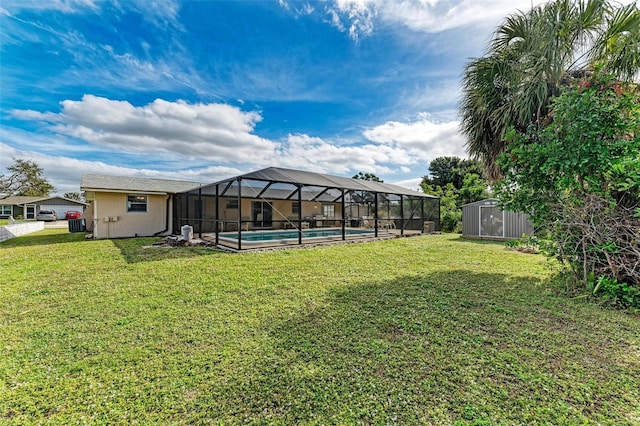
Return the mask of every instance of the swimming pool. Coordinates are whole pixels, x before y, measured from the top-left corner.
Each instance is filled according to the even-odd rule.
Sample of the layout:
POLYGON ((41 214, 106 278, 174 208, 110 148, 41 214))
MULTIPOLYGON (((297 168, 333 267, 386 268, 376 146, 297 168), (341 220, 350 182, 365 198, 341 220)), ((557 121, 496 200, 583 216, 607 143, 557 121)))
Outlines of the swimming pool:
MULTIPOLYGON (((242 232, 242 242, 266 242, 271 241, 294 242, 289 240, 293 240, 297 241, 298 237, 298 230, 275 230, 273 231, 248 231, 242 232)), ((338 228, 329 228, 325 229, 302 229, 302 238, 305 240, 316 238, 333 238, 342 236, 342 229, 338 228)), ((345 229, 345 235, 350 236, 371 236, 375 235, 373 229, 345 229)), ((238 232, 226 232, 218 234, 220 238, 237 241, 238 237, 238 232)))

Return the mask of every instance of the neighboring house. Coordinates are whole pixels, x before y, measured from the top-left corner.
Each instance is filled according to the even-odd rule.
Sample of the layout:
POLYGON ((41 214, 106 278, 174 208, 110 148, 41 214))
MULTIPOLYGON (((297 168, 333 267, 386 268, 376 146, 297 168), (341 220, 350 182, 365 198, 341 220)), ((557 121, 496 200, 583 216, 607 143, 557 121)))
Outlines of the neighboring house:
POLYGON ((81 190, 89 204, 83 216, 88 231, 92 231, 95 239, 143 236, 164 235, 172 233, 173 194, 183 192, 197 187, 201 184, 196 182, 114 176, 88 174, 83 176, 81 184, 81 190))
POLYGON ((40 210, 54 210, 57 214, 58 218, 63 219, 67 211, 74 210, 82 211, 86 208, 87 204, 79 201, 65 198, 60 196, 44 197, 13 196, 7 197, 0 197, 0 218, 6 219, 12 216, 15 218, 21 217, 28 220, 35 220, 40 210))
POLYGON ((462 233, 463 237, 490 239, 516 239, 521 238, 523 234, 532 235, 534 232, 534 226, 529 216, 524 213, 503 210, 498 206, 499 200, 491 198, 467 204, 462 206, 462 233))

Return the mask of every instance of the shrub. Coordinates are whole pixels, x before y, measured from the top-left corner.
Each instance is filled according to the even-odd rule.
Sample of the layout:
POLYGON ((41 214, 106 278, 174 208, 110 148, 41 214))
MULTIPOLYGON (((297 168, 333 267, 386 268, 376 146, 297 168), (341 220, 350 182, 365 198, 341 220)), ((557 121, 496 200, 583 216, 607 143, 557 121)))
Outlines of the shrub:
POLYGON ((512 129, 509 136, 512 141, 500 161, 506 178, 498 186, 500 197, 506 208, 531 212, 536 228, 548 234, 552 242, 543 251, 548 255, 571 267, 576 277, 589 287, 591 277, 606 277, 599 287, 607 287, 607 294, 628 305, 640 287, 640 219, 637 213, 640 206, 640 105, 637 86, 626 86, 607 77, 596 75, 568 88, 552 102, 552 111, 544 121, 532 126, 523 134, 512 129), (612 283, 626 283, 624 288, 636 287, 634 290, 622 290, 622 286, 612 283))
POLYGON ((617 279, 604 276, 600 276, 593 291, 593 295, 601 296, 605 299, 610 301, 615 305, 625 308, 640 309, 640 289, 636 286, 632 286, 624 282, 619 282, 617 279))

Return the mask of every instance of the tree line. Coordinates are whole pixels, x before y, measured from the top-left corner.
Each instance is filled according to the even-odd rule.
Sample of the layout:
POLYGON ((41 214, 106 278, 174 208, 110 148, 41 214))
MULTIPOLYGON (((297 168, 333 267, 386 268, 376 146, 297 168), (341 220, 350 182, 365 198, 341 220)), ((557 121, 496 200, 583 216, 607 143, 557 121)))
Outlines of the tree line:
MULTIPOLYGON (((7 167, 7 173, 0 175, 0 197, 18 196, 47 197, 51 195, 55 188, 44 175, 44 171, 35 161, 17 158, 13 158, 13 164, 7 167)), ((84 201, 82 195, 78 192, 68 192, 63 195, 64 198, 80 201, 84 201)))
POLYGON ((465 204, 484 199, 492 195, 485 174, 483 165, 479 160, 463 159, 453 156, 437 157, 429 163, 429 175, 422 176, 421 187, 424 193, 440 197, 441 229, 445 232, 461 232, 462 212, 461 208, 465 204))

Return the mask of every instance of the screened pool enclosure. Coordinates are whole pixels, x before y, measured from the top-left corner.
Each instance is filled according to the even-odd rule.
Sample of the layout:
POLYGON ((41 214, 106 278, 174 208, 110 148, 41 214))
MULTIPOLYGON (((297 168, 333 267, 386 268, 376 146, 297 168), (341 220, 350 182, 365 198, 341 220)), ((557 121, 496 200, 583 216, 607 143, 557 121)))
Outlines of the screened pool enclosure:
POLYGON ((192 225, 195 236, 229 248, 240 250, 255 248, 368 238, 390 237, 440 230, 440 206, 438 198, 395 185, 346 178, 310 172, 278 168, 268 168, 197 188, 183 193, 176 194, 174 200, 174 229, 179 229, 184 225, 192 225))

